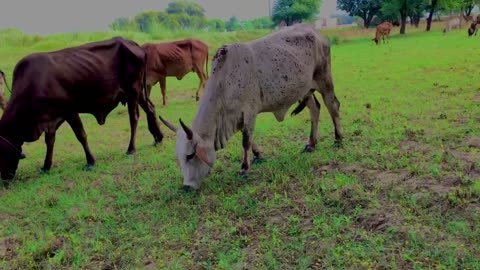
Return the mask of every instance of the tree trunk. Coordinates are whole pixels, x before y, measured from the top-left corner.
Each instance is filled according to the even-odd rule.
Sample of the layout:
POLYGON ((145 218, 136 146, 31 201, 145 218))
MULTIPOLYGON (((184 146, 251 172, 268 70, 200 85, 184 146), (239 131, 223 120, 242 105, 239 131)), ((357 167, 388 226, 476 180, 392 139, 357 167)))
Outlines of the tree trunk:
POLYGON ((404 0, 404 2, 400 10, 401 19, 400 34, 405 34, 406 25, 407 13, 407 5, 406 0, 404 0))
POLYGON ((436 6, 438 0, 432 0, 432 2, 428 18, 427 19, 426 31, 430 31, 431 30, 431 26, 432 20, 436 6))

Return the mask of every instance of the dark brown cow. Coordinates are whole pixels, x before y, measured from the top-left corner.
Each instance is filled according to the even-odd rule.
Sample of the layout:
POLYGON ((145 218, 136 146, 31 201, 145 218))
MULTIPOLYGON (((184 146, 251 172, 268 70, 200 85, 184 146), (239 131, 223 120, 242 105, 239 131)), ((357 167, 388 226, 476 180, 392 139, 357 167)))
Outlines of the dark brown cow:
POLYGON ((389 39, 390 32, 393 27, 392 23, 388 22, 384 22, 380 24, 379 24, 376 29, 376 33, 375 38, 372 39, 378 46, 380 42, 380 38, 381 40, 382 38, 385 45, 385 35, 387 38, 387 42, 389 39))
POLYGON ((190 72, 195 72, 200 79, 200 83, 196 93, 196 100, 199 101, 199 94, 200 90, 205 88, 206 81, 208 80, 208 46, 199 40, 193 39, 187 39, 173 42, 153 43, 146 43, 142 46, 148 55, 147 66, 147 87, 149 94, 152 86, 159 81, 163 99, 163 105, 166 106, 166 76, 176 77, 179 81, 190 72), (204 65, 206 68, 206 73, 203 69, 204 65))
POLYGON ((2 179, 7 180, 12 179, 15 175, 22 150, 23 143, 37 141, 44 131, 47 152, 43 169, 48 171, 52 164, 52 156, 56 130, 64 121, 68 122, 84 149, 87 161, 87 168, 94 165, 95 160, 90 151, 79 113, 91 113, 100 125, 104 124, 107 116, 119 103, 128 104, 131 132, 128 154, 133 154, 136 150, 135 145, 136 129, 139 116, 139 103, 147 115, 149 129, 157 143, 162 141, 163 136, 155 116, 155 108, 142 89, 145 85, 146 54, 140 46, 134 42, 120 37, 116 37, 108 40, 90 43, 57 51, 42 53, 35 53, 27 56, 18 62, 13 72, 12 94, 7 107, 0 121, 0 171, 2 179))

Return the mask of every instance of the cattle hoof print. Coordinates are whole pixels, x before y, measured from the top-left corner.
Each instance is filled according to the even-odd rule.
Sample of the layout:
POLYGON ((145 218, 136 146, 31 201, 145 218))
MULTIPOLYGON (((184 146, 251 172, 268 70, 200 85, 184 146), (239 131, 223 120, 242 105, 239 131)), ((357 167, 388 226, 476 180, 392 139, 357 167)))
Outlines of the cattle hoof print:
POLYGON ((312 146, 307 144, 304 148, 303 151, 303 153, 310 153, 314 151, 315 149, 316 148, 312 146))
POLYGON ((252 164, 260 164, 266 161, 266 159, 261 157, 254 157, 252 160, 252 164))

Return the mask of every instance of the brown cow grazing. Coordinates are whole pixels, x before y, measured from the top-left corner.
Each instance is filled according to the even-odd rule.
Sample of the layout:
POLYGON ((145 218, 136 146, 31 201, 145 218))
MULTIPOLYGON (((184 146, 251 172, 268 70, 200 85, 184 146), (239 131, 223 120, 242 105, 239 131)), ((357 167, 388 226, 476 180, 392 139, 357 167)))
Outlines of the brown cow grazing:
POLYGON ((79 113, 91 113, 101 126, 105 123, 107 115, 120 103, 128 105, 131 133, 130 143, 128 147, 128 155, 136 151, 135 143, 136 131, 139 115, 139 103, 147 115, 149 129, 157 143, 162 141, 163 136, 155 115, 155 108, 146 95, 145 80, 146 55, 142 48, 134 42, 120 37, 46 53, 36 53, 26 56, 17 63, 13 73, 12 94, 7 107, 0 121, 0 172, 2 180, 11 180, 15 176, 22 150, 23 143, 36 141, 45 131, 45 142, 48 148, 43 169, 48 171, 52 164, 52 157, 56 131, 64 121, 68 122, 84 149, 89 169, 96 162, 90 151, 79 113))
POLYGON ((0 107, 3 111, 6 109, 7 101, 3 87, 3 85, 5 85, 9 91, 11 91, 10 90, 7 83, 4 72, 1 69, 0 71, 0 107))
POLYGON ((387 38, 387 42, 389 39, 389 37, 391 30, 393 27, 392 23, 388 22, 383 22, 377 26, 376 31, 375 38, 372 39, 378 46, 382 37, 383 41, 385 45, 385 35, 387 38))
POLYGON ((176 77, 179 81, 190 72, 195 72, 200 79, 200 83, 196 93, 196 100, 199 101, 199 94, 200 90, 205 88, 206 81, 208 80, 208 46, 204 43, 195 39, 185 39, 180 41, 157 43, 146 43, 142 46, 148 55, 147 62, 147 87, 149 94, 152 86, 159 81, 163 99, 163 105, 166 106, 166 76, 176 77), (203 69, 204 65, 206 68, 206 73, 203 69))

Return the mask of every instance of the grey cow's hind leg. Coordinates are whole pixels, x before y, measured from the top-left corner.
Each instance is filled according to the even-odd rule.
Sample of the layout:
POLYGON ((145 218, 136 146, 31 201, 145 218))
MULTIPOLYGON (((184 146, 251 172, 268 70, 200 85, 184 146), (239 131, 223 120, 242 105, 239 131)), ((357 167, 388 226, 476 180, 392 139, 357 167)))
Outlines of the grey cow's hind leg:
POLYGON ((313 93, 306 99, 305 105, 309 108, 310 114, 311 130, 308 144, 305 147, 303 151, 306 152, 313 152, 316 146, 318 134, 318 125, 320 114, 320 104, 316 98, 313 93))

